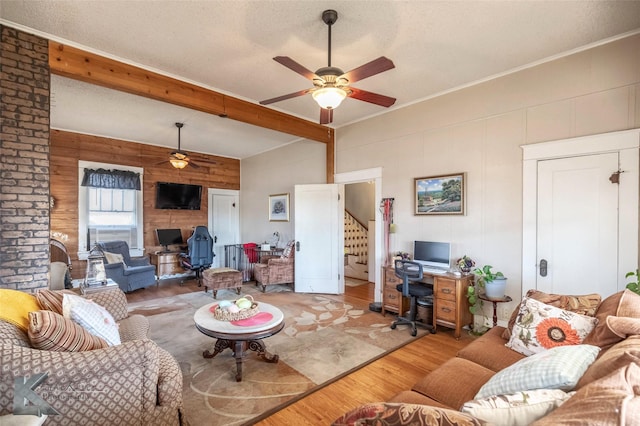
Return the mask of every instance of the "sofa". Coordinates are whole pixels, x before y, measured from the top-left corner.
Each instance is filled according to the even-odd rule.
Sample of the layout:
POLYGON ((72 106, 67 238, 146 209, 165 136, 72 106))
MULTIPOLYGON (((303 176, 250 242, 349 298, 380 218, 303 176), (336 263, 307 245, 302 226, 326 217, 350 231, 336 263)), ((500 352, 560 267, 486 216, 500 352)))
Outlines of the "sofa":
POLYGON ((598 295, 573 296, 557 295, 531 290, 512 314, 507 327, 494 327, 459 351, 456 356, 429 373, 407 390, 400 392, 388 401, 366 404, 347 413, 335 420, 334 425, 474 425, 478 424, 503 425, 638 425, 640 421, 640 295, 627 290, 612 295, 601 301, 598 295), (592 324, 588 327, 565 328, 558 318, 592 324), (553 338, 557 342, 568 343, 553 345, 553 338), (549 343, 549 347, 535 346, 549 343))
POLYGON ((101 251, 104 257, 105 269, 106 276, 116 282, 122 290, 127 293, 142 288, 157 284, 155 265, 151 264, 148 256, 130 257, 128 244, 124 241, 111 241, 109 242, 98 242, 97 244, 101 251))
POLYGON ((103 307, 117 323, 116 332, 121 343, 112 346, 98 336, 87 333, 62 315, 64 293, 81 298, 70 290, 40 290, 34 295, 14 290, 0 290, 0 424, 12 417, 18 421, 26 421, 28 412, 48 415, 43 425, 180 425, 184 423, 182 411, 182 374, 178 363, 170 354, 148 339, 149 321, 142 315, 128 315, 126 298, 122 290, 116 289, 82 296, 103 307), (46 373, 46 379, 33 388, 34 394, 24 398, 27 407, 15 407, 14 392, 19 381, 33 380, 41 373, 46 373), (45 404, 37 404, 39 396, 45 404))

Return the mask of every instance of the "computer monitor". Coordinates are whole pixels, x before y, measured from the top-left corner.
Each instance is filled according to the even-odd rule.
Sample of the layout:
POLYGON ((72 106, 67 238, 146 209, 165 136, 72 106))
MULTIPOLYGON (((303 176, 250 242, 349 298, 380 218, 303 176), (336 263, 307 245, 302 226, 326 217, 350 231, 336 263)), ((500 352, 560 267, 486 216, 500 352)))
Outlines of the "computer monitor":
POLYGON ((179 245, 183 244, 182 234, 180 229, 156 229, 156 233, 159 244, 163 246, 163 251, 168 251, 168 245, 179 245))
POLYGON ((451 250, 450 243, 444 242, 422 241, 414 241, 414 261, 422 264, 423 266, 437 268, 447 270, 450 268, 451 258, 451 250))

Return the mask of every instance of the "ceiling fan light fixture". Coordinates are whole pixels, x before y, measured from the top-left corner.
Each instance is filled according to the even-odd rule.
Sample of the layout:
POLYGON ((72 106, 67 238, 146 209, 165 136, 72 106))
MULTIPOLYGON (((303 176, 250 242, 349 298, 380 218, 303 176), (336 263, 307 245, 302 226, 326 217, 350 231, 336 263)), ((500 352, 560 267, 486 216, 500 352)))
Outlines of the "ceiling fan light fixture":
POLYGON ((171 158, 170 161, 171 164, 174 168, 181 169, 185 168, 188 164, 188 161, 184 160, 186 159, 171 158))
POLYGON ((313 91, 312 95, 313 99, 317 102, 320 107, 326 109, 334 109, 338 107, 341 103, 347 96, 347 92, 341 88, 333 87, 326 87, 313 91))

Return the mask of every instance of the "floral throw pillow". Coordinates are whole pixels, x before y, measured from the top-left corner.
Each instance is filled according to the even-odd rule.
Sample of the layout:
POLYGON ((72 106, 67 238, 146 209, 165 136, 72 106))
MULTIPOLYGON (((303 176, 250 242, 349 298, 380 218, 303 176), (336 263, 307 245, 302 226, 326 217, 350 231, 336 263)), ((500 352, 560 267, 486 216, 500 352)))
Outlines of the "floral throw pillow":
POLYGON ((597 318, 582 315, 551 306, 530 298, 525 297, 521 303, 517 321, 514 325, 511 336, 506 346, 527 356, 542 352, 555 347, 581 344, 585 338, 593 329, 597 323, 597 318))

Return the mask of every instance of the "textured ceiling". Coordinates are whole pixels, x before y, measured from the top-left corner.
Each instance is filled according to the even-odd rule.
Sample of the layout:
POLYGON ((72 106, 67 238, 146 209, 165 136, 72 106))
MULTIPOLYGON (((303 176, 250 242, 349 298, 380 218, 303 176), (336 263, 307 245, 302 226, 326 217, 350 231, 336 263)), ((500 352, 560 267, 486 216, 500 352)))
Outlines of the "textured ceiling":
MULTIPOLYGON (((339 17, 332 30, 332 64, 347 71, 383 55, 391 59, 397 68, 355 83, 354 87, 398 98, 394 109, 476 82, 626 33, 640 30, 640 1, 266 1, 54 1, 22 1, 0 0, 0 22, 55 39, 254 102, 312 87, 309 81, 272 60, 274 56, 288 56, 313 71, 327 65, 327 26, 320 20, 323 9, 337 9, 339 17)), ((186 122, 182 135, 183 150, 244 158, 295 140, 292 136, 54 76, 52 83, 52 127, 171 147, 177 145, 176 121, 186 122)), ((334 113, 334 128, 384 112, 385 108, 348 98, 334 113)), ((270 107, 317 122, 320 110, 309 95, 274 104, 270 107)))

